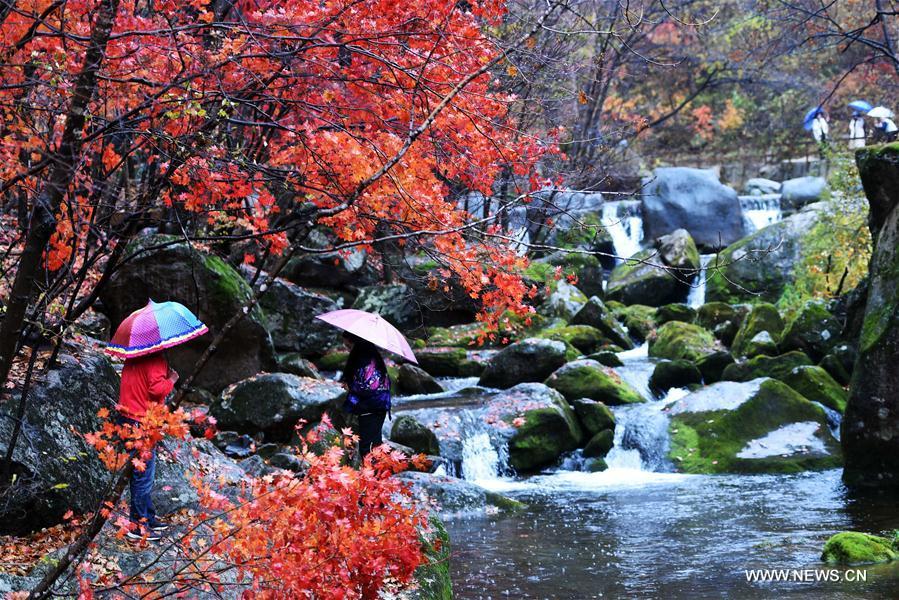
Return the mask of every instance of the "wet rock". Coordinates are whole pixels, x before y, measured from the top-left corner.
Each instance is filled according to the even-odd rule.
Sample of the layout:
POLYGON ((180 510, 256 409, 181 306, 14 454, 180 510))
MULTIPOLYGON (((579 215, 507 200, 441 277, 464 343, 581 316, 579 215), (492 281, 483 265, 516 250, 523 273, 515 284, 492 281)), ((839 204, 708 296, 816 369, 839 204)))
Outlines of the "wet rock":
MULTIPOLYGON (((267 326, 276 350, 297 352, 302 356, 320 356, 329 350, 342 345, 340 331, 334 327, 315 318, 316 315, 339 309, 340 305, 331 298, 308 290, 281 278, 275 278, 259 302, 265 315, 267 326)), ((245 277, 254 275, 244 269, 245 277)))
POLYGON ((649 356, 673 360, 678 359, 686 359, 694 362, 703 356, 716 351, 720 349, 711 333, 697 325, 675 321, 671 321, 658 328, 656 337, 650 340, 649 349, 649 356))
POLYGON ((488 362, 478 384, 486 387, 509 388, 519 383, 542 381, 567 361, 565 343, 557 341, 534 338, 528 338, 519 342, 514 343, 495 354, 488 362))
POLYGON ((239 382, 227 388, 209 410, 220 426, 248 432, 265 432, 267 439, 285 441, 289 439, 297 422, 302 419, 310 423, 318 421, 329 406, 336 405, 345 393, 343 387, 336 382, 317 380, 284 373, 265 373, 239 382))
MULTIPOLYGON (((290 281, 301 286, 321 286, 325 284, 331 288, 369 286, 377 281, 377 273, 368 265, 366 251, 357 248, 353 248, 346 252, 312 253, 291 258, 283 270, 283 276, 290 281)), ((320 249, 332 248, 332 241, 328 232, 322 229, 317 229, 312 232, 304 245, 320 249)))
POLYGON ((656 320, 659 325, 672 321, 677 321, 689 323, 694 322, 697 313, 696 310, 685 304, 679 303, 674 303, 659 307, 656 313, 656 320))
MULTIPOLYGON (((16 481, 5 490, 0 505, 0 534, 9 533, 21 534, 62 522, 62 515, 70 509, 78 513, 88 513, 96 508, 113 476, 100 461, 94 449, 87 444, 82 434, 100 430, 101 420, 96 413, 102 408, 112 413, 118 399, 119 379, 110 362, 100 353, 88 347, 69 347, 64 349, 55 368, 35 379, 29 395, 21 432, 12 457, 16 481)), ((19 403, 19 394, 12 394, 12 400, 0 404, 0 456, 6 456, 19 403)))
POLYGON ((732 352, 738 356, 753 356, 759 354, 777 355, 778 351, 775 341, 781 334, 784 328, 784 323, 777 309, 772 304, 762 303, 753 307, 751 312, 745 318, 733 341, 732 352), (768 337, 756 338, 763 332, 768 332, 768 337))
POLYGON ((538 310, 541 315, 548 317, 558 317, 567 320, 572 319, 587 302, 587 298, 585 294, 575 286, 564 280, 561 280, 555 283, 554 288, 541 304, 538 310))
POLYGON ((780 192, 781 187, 781 183, 773 180, 762 178, 749 178, 744 185, 744 190, 746 194, 753 195, 761 195, 776 194, 780 192))
POLYGON ((567 363, 554 372, 546 379, 545 384, 558 391, 570 402, 583 398, 591 399, 611 406, 644 402, 645 400, 640 394, 626 383, 610 368, 590 359, 584 359, 567 363))
POLYGON ((650 388, 657 394, 663 394, 672 388, 683 388, 693 384, 701 384, 703 380, 702 374, 695 364, 688 360, 678 359, 673 361, 665 360, 657 363, 650 378, 650 388))
POLYGON ((109 318, 105 315, 93 309, 87 309, 76 321, 74 325, 75 329, 86 335, 102 341, 108 341, 111 336, 111 330, 112 326, 109 318))
POLYGON ((440 446, 436 435, 429 429, 412 416, 400 415, 395 419, 391 428, 390 437, 391 441, 407 446, 415 453, 420 453, 428 455, 440 455, 440 446))
POLYGON ((603 282, 604 269, 599 258, 593 255, 578 253, 556 252, 540 260, 551 265, 561 267, 566 274, 574 274, 577 278, 577 288, 588 296, 600 296, 604 295, 603 282))
POLYGON ((781 221, 763 228, 730 245, 708 264, 707 296, 708 301, 720 301, 735 305, 745 301, 759 301, 776 302, 789 284, 793 283, 802 257, 805 237, 821 219, 822 212, 814 205, 781 221))
POLYGON ((345 350, 333 350, 328 352, 316 361, 317 368, 321 369, 323 371, 335 371, 342 370, 350 353, 345 350))
POLYGON ((415 584, 414 589, 404 592, 403 598, 410 600, 452 600, 453 596, 450 568, 452 549, 450 538, 444 526, 436 516, 432 514, 429 518, 429 527, 421 534, 424 562, 415 570, 415 584))
POLYGON ((568 325, 541 330, 535 335, 536 338, 554 340, 562 342, 575 348, 582 354, 589 354, 595 352, 602 346, 611 342, 603 334, 600 330, 589 325, 568 325))
POLYGON ((305 472, 307 468, 307 464, 297 456, 294 454, 286 452, 278 452, 271 456, 268 462, 270 466, 280 469, 290 471, 297 473, 301 473, 305 472))
POLYGON ((702 357, 695 363, 702 375, 703 383, 708 384, 717 382, 723 379, 723 372, 729 366, 735 363, 735 359, 730 352, 721 350, 711 353, 702 357))
POLYGON ((736 191, 720 183, 716 170, 679 167, 656 168, 645 187, 642 207, 646 237, 653 238, 669 233, 677 229, 687 229, 700 247, 717 248, 733 243, 744 235, 743 215, 736 191))
POLYGON ((266 464, 264 458, 258 455, 254 455, 240 462, 239 465, 249 477, 260 478, 277 472, 277 469, 266 464))
POLYGON ((827 187, 827 183, 825 179, 821 177, 800 177, 784 181, 781 186, 781 207, 784 212, 788 214, 796 211, 807 205, 821 200, 824 193, 827 187))
MULTIPOLYGON (((174 236, 153 235, 141 238, 129 245, 125 255, 134 257, 119 268, 101 294, 103 306, 115 326, 134 310, 142 307, 161 290, 165 290, 165 300, 178 301, 193 311, 210 328, 210 333, 169 352, 169 359, 173 367, 181 373, 189 373, 212 339, 234 315, 239 313, 250 298, 252 291, 241 274, 218 256, 197 250, 174 236)), ((275 355, 264 312, 257 307, 244 317, 223 339, 207 365, 197 376, 194 385, 217 393, 230 384, 275 366, 275 355)))
POLYGON ((696 323, 713 333, 717 339, 727 346, 731 346, 738 331, 750 309, 748 305, 740 305, 732 306, 723 302, 710 302, 702 305, 697 311, 696 323))
POLYGON ((396 382, 397 391, 402 395, 430 394, 442 392, 443 388, 432 376, 423 369, 412 364, 404 363, 398 368, 398 376, 396 382))
MULTIPOLYGON (((841 356, 839 352, 832 352, 824 357, 818 364, 827 371, 840 385, 846 386, 850 385, 852 369, 854 365, 854 360, 848 362, 841 356)), ((850 348, 844 345, 843 348, 850 348)), ((852 355, 856 354, 852 351, 852 355)))
POLYGON ((809 366, 813 363, 806 354, 796 351, 773 357, 763 355, 757 356, 747 361, 731 365, 725 368, 722 376, 723 380, 738 381, 747 381, 761 377, 769 377, 782 380, 795 368, 803 366, 809 366))
POLYGON ((615 267, 610 276, 606 291, 606 297, 611 300, 618 301, 628 305, 639 304, 656 306, 685 301, 689 293, 691 280, 700 266, 698 250, 685 230, 679 230, 656 240, 655 248, 648 248, 639 252, 623 263, 615 267))
POLYGON ((586 398, 580 398, 570 402, 577 416, 582 427, 588 436, 592 436, 606 429, 614 429, 615 425, 615 419, 613 413, 604 403, 586 398))
POLYGON ((820 360, 838 343, 842 327, 840 322, 828 311, 820 301, 810 301, 804 305, 791 322, 784 329, 780 345, 784 351, 795 350, 803 351, 814 360, 820 360))
POLYGON ((655 317, 657 309, 649 306, 636 304, 634 305, 617 307, 613 310, 613 314, 624 323, 627 328, 629 333, 637 339, 641 341, 648 339, 655 330, 657 324, 655 317))
POLYGON ((614 445, 614 430, 608 429, 596 434, 588 441, 583 450, 583 456, 587 458, 600 458, 605 457, 614 445))
POLYGON ((818 402, 842 414, 845 410, 848 394, 825 370, 817 366, 798 366, 784 375, 781 380, 809 400, 818 402))
POLYGON ((439 348, 427 348, 416 350, 415 354, 418 361, 418 366, 433 377, 466 377, 479 376, 484 369, 484 365, 479 361, 469 357, 469 353, 464 348, 452 348, 443 347, 439 348))
POLYGON ((483 514, 487 512, 520 510, 525 505, 504 496, 490 492, 471 482, 443 475, 407 471, 394 476, 411 485, 413 497, 424 505, 429 506, 436 504, 439 514, 443 517, 483 514))
POLYGON ((402 284, 368 286, 362 288, 353 304, 352 308, 379 314, 396 327, 404 331, 413 330, 425 325, 414 293, 409 286, 402 284))
POLYGON ((680 471, 691 473, 787 473, 834 468, 841 464, 839 444, 830 433, 824 409, 811 402, 782 382, 771 379, 757 379, 744 383, 719 382, 678 400, 669 407, 671 442, 669 456, 680 471))
POLYGON ((281 372, 314 379, 323 379, 321 374, 312 362, 304 358, 298 353, 288 353, 278 357, 279 372, 281 372))
POLYGON ((858 532, 849 531, 836 534, 826 541, 821 557, 823 562, 833 565, 854 565, 884 563, 899 559, 899 550, 894 542, 886 538, 858 532))
POLYGON ((593 295, 571 319, 571 325, 588 325, 599 330, 606 339, 624 349, 632 348, 633 344, 627 331, 617 320, 599 297, 593 295))
POLYGON ((617 351, 608 350, 602 351, 588 355, 586 358, 594 360, 605 366, 612 367, 618 367, 623 366, 623 362, 619 357, 617 351))

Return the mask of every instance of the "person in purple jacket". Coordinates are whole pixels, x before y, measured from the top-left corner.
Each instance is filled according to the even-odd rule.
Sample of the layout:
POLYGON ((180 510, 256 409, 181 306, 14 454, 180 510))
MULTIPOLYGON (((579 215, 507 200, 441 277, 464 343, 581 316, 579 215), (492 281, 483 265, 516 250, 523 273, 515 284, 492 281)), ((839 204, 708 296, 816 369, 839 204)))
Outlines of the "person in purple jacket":
POLYGON ((364 458, 373 448, 383 443, 382 434, 383 423, 391 407, 391 384, 384 360, 376 346, 369 342, 351 334, 345 334, 344 339, 351 348, 344 370, 341 381, 347 385, 348 393, 343 407, 345 411, 358 416, 357 434, 359 438, 359 450, 360 458, 364 458))

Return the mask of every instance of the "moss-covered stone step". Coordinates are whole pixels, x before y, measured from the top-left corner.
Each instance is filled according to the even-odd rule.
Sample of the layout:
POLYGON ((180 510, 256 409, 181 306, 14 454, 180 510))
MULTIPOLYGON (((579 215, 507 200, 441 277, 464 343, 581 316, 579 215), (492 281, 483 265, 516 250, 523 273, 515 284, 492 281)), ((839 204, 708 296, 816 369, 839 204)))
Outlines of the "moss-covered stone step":
POLYGON ((821 560, 829 564, 840 565, 854 565, 884 563, 899 559, 899 539, 892 540, 882 537, 854 531, 846 531, 834 535, 826 541, 821 557, 821 560))

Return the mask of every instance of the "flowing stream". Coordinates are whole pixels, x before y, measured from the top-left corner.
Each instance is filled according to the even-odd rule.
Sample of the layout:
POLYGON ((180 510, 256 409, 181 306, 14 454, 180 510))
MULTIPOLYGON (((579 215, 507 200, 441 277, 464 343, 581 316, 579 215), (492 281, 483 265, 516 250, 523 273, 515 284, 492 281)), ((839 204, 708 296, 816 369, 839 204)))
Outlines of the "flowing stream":
POLYGON ((643 237, 643 225, 639 201, 615 201, 602 204, 601 222, 612 239, 616 257, 616 262, 620 263, 640 251, 643 237))
POLYGON ((807 598, 890 598, 899 584, 899 563, 860 567, 866 582, 833 581, 764 583, 747 581, 747 572, 762 569, 811 569, 823 573, 829 568, 818 560, 825 540, 835 532, 850 529, 883 533, 899 527, 895 496, 853 497, 843 488, 838 470, 790 475, 687 475, 675 473, 667 458, 668 418, 661 408, 688 392, 673 388, 665 398, 653 398, 647 385, 654 363, 645 345, 619 355, 625 364, 615 372, 651 400, 643 404, 613 408, 617 421, 614 447, 607 457, 609 469, 595 474, 579 470, 584 462, 578 450, 563 460, 559 466, 530 477, 511 476, 505 452, 465 407, 490 391, 472 388, 473 380, 443 380, 447 393, 406 398, 398 412, 452 409, 459 437, 458 447, 448 451, 462 460, 457 475, 528 504, 525 510, 512 514, 449 519, 446 523, 453 545, 451 568, 457 599, 531 598, 535 599, 626 598, 768 598, 785 596, 807 598))

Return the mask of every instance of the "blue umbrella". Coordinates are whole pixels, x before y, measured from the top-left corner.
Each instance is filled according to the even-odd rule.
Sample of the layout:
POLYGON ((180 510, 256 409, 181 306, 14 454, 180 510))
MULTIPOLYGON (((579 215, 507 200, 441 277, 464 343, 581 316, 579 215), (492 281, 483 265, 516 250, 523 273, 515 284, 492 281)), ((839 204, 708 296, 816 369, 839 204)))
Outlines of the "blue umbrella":
POLYGON ((808 111, 803 120, 803 125, 806 130, 811 130, 813 121, 816 116, 821 112, 821 107, 816 107, 808 111))
POLYGON ((851 102, 847 105, 851 108, 862 113, 866 113, 872 109, 872 105, 865 101, 861 100, 858 100, 851 102))

